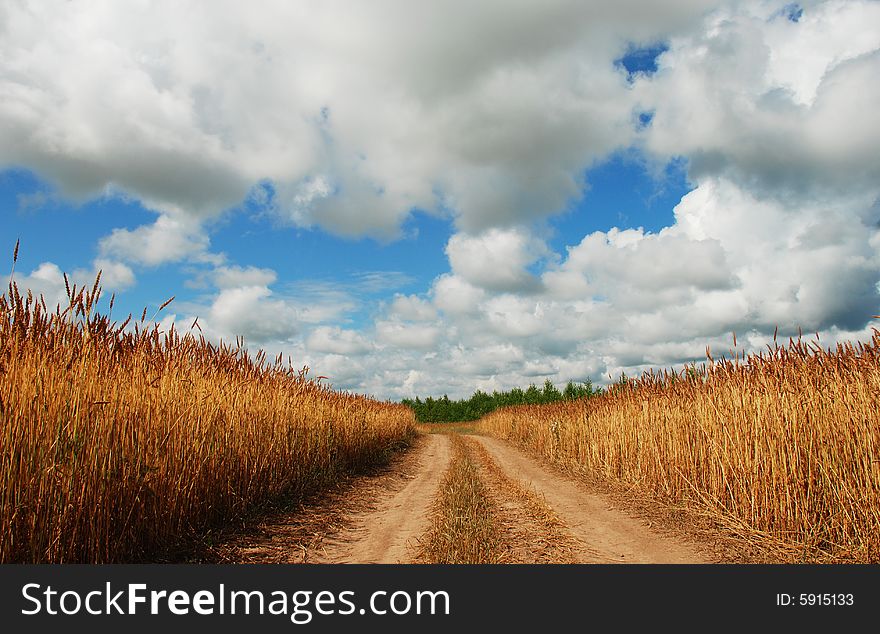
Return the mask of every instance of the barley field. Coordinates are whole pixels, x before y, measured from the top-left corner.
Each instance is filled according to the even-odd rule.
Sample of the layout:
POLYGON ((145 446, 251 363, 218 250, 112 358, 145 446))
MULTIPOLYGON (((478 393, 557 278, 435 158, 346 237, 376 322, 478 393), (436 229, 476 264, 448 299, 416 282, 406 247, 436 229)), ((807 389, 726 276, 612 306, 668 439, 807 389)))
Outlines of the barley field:
POLYGON ((0 562, 129 562, 150 560, 159 553, 242 516, 257 505, 283 496, 296 498, 333 484, 339 477, 385 459, 392 448, 408 441, 414 431, 414 420, 409 407, 338 392, 279 358, 270 364, 262 352, 252 358, 242 346, 213 345, 200 334, 197 322, 187 333, 162 332, 150 320, 115 322, 95 310, 101 293, 98 278, 91 289, 68 288, 69 305, 52 310, 32 296, 22 297, 14 282, 0 298, 0 443, 0 562))
POLYGON ((637 379, 623 381, 601 396, 572 402, 508 408, 492 412, 479 422, 479 430, 514 442, 571 471, 635 487, 665 501, 699 511, 740 536, 760 543, 785 561, 880 562, 880 331, 874 330, 872 341, 824 349, 814 342, 790 339, 787 345, 770 346, 762 353, 709 361, 701 367, 690 367, 680 372, 650 372, 637 379))

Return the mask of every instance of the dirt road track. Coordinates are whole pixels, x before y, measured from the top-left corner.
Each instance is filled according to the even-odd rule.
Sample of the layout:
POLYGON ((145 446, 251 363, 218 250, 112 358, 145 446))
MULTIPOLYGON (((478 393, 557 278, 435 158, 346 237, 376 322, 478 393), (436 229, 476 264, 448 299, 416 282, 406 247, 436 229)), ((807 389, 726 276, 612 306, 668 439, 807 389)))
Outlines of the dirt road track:
POLYGON ((583 544, 578 558, 585 563, 705 563, 698 551, 687 544, 653 532, 646 526, 619 511, 610 508, 610 503, 605 496, 588 492, 579 484, 547 470, 506 442, 485 436, 475 436, 507 476, 521 481, 543 496, 548 504, 565 523, 573 537, 583 544))
POLYGON ((430 507, 451 457, 449 436, 437 434, 429 434, 419 449, 414 471, 406 474, 410 481, 403 487, 384 499, 377 500, 376 508, 352 518, 351 527, 325 540, 323 547, 323 556, 319 555, 318 561, 330 563, 408 563, 412 558, 412 546, 428 527, 430 507))
MULTIPOLYGON (((261 563, 410 563, 415 559, 419 542, 431 529, 432 507, 452 458, 452 444, 447 433, 422 434, 405 454, 400 454, 376 474, 361 476, 322 502, 273 517, 212 550, 211 561, 261 563)), ((714 560, 677 534, 658 534, 643 522, 613 507, 609 498, 547 468, 507 442, 490 437, 474 435, 467 440, 485 448, 485 457, 477 461, 488 487, 488 493, 501 512, 505 533, 506 561, 526 563, 702 563, 714 560), (535 515, 513 490, 530 489, 541 498, 538 504, 557 519, 549 523, 535 515)))

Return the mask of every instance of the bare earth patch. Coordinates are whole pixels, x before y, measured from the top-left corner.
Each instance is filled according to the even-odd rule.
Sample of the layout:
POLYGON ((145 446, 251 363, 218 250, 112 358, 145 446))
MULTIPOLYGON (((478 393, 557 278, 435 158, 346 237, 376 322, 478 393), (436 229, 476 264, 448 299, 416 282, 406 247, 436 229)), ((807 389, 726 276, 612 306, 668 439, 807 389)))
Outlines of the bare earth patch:
POLYGON ((449 437, 433 434, 424 437, 414 460, 401 473, 405 479, 403 488, 381 489, 366 493, 376 503, 368 512, 352 515, 346 528, 325 539, 318 561, 329 563, 406 563, 411 562, 417 539, 428 529, 428 511, 451 457, 449 437))

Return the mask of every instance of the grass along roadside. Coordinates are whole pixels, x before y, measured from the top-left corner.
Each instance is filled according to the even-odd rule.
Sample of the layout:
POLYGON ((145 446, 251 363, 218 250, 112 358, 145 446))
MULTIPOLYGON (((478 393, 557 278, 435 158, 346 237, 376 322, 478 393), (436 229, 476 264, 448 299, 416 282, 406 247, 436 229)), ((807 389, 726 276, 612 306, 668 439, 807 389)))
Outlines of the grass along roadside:
POLYGON ((580 551, 587 550, 587 546, 574 538, 569 532, 565 523, 549 506, 543 497, 520 482, 508 477, 481 444, 472 438, 468 437, 465 441, 486 477, 488 483, 503 509, 501 515, 508 534, 507 544, 516 551, 510 555, 511 563, 578 563, 580 551))
POLYGON ((452 461, 443 479, 432 511, 430 528, 420 542, 415 561, 421 563, 452 564, 480 564, 503 563, 503 542, 497 508, 480 473, 470 448, 459 435, 450 435, 453 451, 452 461))

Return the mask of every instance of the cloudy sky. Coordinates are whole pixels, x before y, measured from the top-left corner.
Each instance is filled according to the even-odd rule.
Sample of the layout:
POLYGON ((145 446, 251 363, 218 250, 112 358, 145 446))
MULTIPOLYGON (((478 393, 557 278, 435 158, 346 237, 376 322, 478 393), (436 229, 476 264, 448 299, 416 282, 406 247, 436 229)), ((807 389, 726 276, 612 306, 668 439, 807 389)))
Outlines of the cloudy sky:
POLYGON ((22 239, 16 281, 56 303, 64 295, 62 271, 83 282, 103 270, 104 291, 117 293, 114 317, 154 309, 173 294, 177 299, 158 317, 187 331, 195 316, 211 339, 244 337, 249 347, 286 355, 342 388, 391 399, 574 380, 607 382, 609 375, 680 364, 731 349, 734 330, 741 349, 759 349, 779 334, 818 333, 824 344, 867 337, 880 296, 880 2, 863 0, 815 2, 672 0, 562 0, 241 2, 0 0, 0 249, 10 263, 14 243, 22 239))

